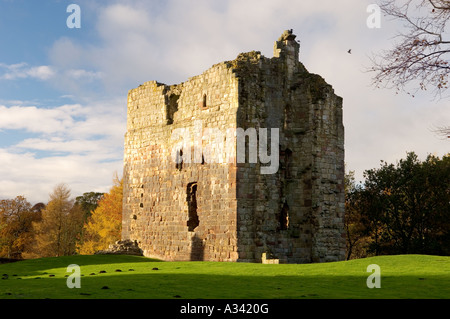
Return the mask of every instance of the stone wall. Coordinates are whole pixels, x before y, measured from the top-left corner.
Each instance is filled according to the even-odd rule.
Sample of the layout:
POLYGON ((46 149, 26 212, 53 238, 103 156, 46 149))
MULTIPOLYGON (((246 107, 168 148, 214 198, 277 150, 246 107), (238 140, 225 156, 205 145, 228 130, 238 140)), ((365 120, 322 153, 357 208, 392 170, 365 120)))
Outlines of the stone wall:
POLYGON ((279 161, 280 165, 276 174, 259 174, 260 166, 248 163, 238 165, 238 244, 239 258, 243 261, 260 261, 263 252, 269 252, 282 261, 299 263, 331 261, 344 259, 345 250, 344 225, 344 130, 342 122, 342 98, 335 95, 332 88, 318 75, 310 74, 298 60, 299 45, 295 40, 295 35, 286 31, 274 45, 274 58, 270 59, 261 56, 259 52, 253 52, 239 56, 235 63, 236 73, 240 79, 239 88, 238 127, 263 127, 280 129, 279 150, 279 161))
MULTIPOLYGON (((236 127, 237 91, 237 81, 232 71, 225 63, 221 63, 179 85, 167 86, 153 81, 147 82, 128 93, 128 125, 125 141, 124 197, 123 238, 137 240, 145 255, 166 260, 208 260, 233 261, 237 259, 236 226, 236 166, 232 163, 206 163, 204 151, 208 146, 225 145, 225 133, 221 141, 209 140, 201 134, 209 127, 225 131, 230 127, 236 127), (190 142, 183 145, 183 138, 190 133, 190 142), (178 151, 175 157, 184 161, 175 163, 173 151, 178 151), (197 225, 191 221, 197 217, 197 225)), ((233 144, 228 154, 233 154, 233 144)), ((212 146, 212 155, 217 154, 212 146)))
POLYGON ((166 260, 201 260, 261 262, 264 252, 281 262, 322 262, 345 259, 344 220, 344 130, 342 122, 342 100, 320 76, 309 73, 298 59, 299 45, 291 31, 286 31, 274 44, 274 58, 267 58, 255 51, 238 55, 236 60, 219 63, 200 75, 178 85, 169 86, 152 81, 147 82, 128 93, 128 123, 125 144, 123 237, 138 242, 145 255, 166 260), (257 143, 261 143, 261 129, 266 128, 269 137, 267 155, 277 155, 277 169, 272 173, 261 173, 269 164, 262 161, 261 151, 256 162, 250 160, 251 138, 247 137, 245 162, 240 162, 236 128, 244 132, 255 130, 257 134, 257 143), (270 138, 275 128, 279 130, 279 142, 272 148, 270 138))

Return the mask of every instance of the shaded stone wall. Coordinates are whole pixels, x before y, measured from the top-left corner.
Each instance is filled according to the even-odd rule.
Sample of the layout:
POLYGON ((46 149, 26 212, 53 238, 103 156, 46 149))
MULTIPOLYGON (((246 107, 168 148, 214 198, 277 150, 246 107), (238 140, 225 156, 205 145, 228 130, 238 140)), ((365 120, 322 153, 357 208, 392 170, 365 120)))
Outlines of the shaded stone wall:
POLYGON ((239 80, 239 104, 237 120, 238 127, 279 128, 279 148, 271 151, 279 152, 279 168, 276 174, 260 174, 261 164, 238 164, 238 229, 238 247, 240 261, 260 261, 263 253, 268 252, 282 261, 299 263, 343 260, 345 256, 344 219, 344 129, 342 122, 342 98, 335 95, 333 89, 318 75, 310 74, 298 60, 299 45, 295 40, 295 36, 286 31, 274 45, 274 58, 268 60, 257 51, 240 55, 234 63, 239 80))
POLYGON ((342 100, 320 76, 309 73, 298 60, 299 46, 292 32, 286 31, 274 44, 274 58, 267 58, 255 51, 238 55, 236 60, 223 62, 181 84, 169 86, 152 81, 130 91, 128 98, 128 125, 125 143, 123 238, 137 241, 146 256, 170 260, 202 260, 262 262, 263 252, 282 262, 304 263, 343 260, 345 255, 344 224, 344 130, 342 122, 342 100), (265 155, 276 153, 277 163, 262 163, 261 151, 255 164, 249 160, 250 138, 246 139, 246 162, 238 162, 236 128, 257 132, 257 145, 262 142, 261 129, 266 128, 269 139, 265 155), (270 140, 273 129, 279 129, 279 141, 272 150, 270 140), (207 155, 221 155, 222 162, 209 163, 207 155), (273 173, 263 174, 261 170, 275 164, 277 168, 273 173), (183 145, 180 139, 190 133, 190 142, 183 145))

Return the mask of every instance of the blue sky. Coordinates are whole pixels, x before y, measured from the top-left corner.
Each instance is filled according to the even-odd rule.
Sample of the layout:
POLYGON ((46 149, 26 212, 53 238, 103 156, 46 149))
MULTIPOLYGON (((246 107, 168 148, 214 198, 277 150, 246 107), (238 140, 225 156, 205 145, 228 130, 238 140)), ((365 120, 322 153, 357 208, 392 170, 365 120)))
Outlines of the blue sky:
POLYGON ((428 94, 418 94, 415 98, 386 89, 376 90, 371 86, 370 74, 363 72, 370 65, 369 56, 380 50, 389 48, 399 26, 382 18, 380 29, 369 29, 366 24, 367 6, 375 1, 365 0, 319 1, 309 0, 249 0, 245 1, 177 0, 160 1, 128 0, 104 1, 0 0, 0 177, 0 199, 24 195, 30 202, 46 201, 55 184, 66 183, 72 190, 73 197, 91 191, 108 191, 115 173, 122 174, 123 138, 126 128, 126 99, 128 91, 146 81, 155 80, 169 84, 179 83, 224 60, 232 60, 241 52, 257 50, 268 57, 272 57, 273 43, 285 29, 293 29, 301 43, 300 60, 310 72, 321 74, 344 100, 344 123, 346 131, 346 164, 361 180, 363 170, 378 167, 381 159, 392 162, 404 157, 407 151, 416 151, 422 159, 429 153, 441 156, 450 150, 449 142, 441 139, 431 132, 432 127, 450 124, 449 100, 435 100, 428 94), (73 3, 81 7, 81 29, 71 29, 66 26, 67 6, 73 3))

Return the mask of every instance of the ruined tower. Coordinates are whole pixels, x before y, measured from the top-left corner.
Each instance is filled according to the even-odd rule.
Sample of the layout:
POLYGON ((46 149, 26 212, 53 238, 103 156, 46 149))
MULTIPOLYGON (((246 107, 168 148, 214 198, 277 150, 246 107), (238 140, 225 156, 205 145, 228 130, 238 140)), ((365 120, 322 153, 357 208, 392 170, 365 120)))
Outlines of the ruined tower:
POLYGON ((320 76, 309 73, 299 60, 299 44, 291 30, 286 30, 274 44, 274 57, 268 58, 255 51, 240 54, 235 60, 222 62, 178 85, 168 85, 150 81, 129 92, 125 143, 124 168, 123 239, 136 240, 146 256, 169 260, 193 260, 261 262, 263 252, 283 262, 296 263, 321 262, 343 260, 345 255, 344 220, 344 129, 342 119, 342 100, 320 76))

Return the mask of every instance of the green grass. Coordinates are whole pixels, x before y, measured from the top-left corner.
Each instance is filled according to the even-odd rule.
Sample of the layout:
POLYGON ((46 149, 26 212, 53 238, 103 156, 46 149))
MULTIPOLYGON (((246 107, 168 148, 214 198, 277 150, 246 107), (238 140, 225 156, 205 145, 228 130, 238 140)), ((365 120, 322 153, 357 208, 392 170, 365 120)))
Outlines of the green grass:
POLYGON ((315 264, 267 264, 212 262, 163 262, 143 257, 129 256, 93 255, 35 259, 0 265, 0 279, 0 299, 81 299, 120 299, 150 298, 167 299, 181 298, 196 299, 273 299, 278 298, 311 299, 334 298, 371 299, 388 298, 450 298, 450 257, 415 255, 383 256, 342 262, 315 264), (69 289, 66 284, 67 268, 71 263, 81 266, 81 288, 69 289), (381 288, 369 289, 366 284, 367 277, 371 274, 366 271, 369 264, 378 264, 381 270, 381 288))

